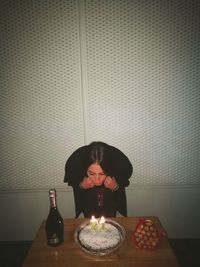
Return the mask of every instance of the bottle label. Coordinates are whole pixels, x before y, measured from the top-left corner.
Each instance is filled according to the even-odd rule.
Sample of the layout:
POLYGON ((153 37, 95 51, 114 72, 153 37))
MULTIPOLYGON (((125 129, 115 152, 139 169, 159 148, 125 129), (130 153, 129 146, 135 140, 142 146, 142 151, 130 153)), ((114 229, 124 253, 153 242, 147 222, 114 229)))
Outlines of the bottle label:
POLYGON ((50 243, 48 244, 54 245, 59 243, 61 241, 59 239, 56 235, 55 233, 51 238, 49 238, 48 242, 50 243))

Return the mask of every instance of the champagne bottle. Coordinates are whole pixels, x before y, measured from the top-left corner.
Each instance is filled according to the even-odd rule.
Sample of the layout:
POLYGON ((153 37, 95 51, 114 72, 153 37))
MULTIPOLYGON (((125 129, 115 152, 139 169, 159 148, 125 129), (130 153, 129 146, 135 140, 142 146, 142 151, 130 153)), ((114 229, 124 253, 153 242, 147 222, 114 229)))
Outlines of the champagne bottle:
POLYGON ((57 246, 63 242, 64 240, 64 226, 62 217, 59 212, 57 208, 56 197, 56 191, 55 189, 51 189, 50 191, 49 189, 50 206, 50 210, 46 221, 46 230, 47 244, 50 246, 57 246))

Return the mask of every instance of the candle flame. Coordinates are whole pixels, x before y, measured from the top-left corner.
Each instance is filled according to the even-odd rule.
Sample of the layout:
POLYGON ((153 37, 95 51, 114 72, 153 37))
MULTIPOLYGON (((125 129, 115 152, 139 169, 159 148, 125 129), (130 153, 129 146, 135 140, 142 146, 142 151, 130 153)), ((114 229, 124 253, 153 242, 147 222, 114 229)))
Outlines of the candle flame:
POLYGON ((105 219, 103 215, 100 219, 99 223, 105 223, 105 219))

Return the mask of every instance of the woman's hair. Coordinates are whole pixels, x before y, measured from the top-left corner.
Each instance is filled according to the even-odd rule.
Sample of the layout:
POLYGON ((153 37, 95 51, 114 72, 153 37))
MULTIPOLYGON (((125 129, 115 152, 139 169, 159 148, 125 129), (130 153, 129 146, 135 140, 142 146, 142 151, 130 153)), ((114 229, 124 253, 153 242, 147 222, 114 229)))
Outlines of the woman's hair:
POLYGON ((102 162, 104 158, 105 150, 105 145, 107 144, 100 142, 93 142, 88 146, 90 147, 90 151, 89 156, 92 163, 96 163, 100 165, 101 165, 102 162))
POLYGON ((83 177, 87 176, 87 170, 90 165, 95 163, 101 166, 102 169, 107 176, 115 177, 119 184, 126 186, 129 184, 128 180, 132 173, 132 165, 128 158, 127 158, 125 154, 115 147, 109 145, 105 143, 99 141, 97 142, 93 142, 88 145, 79 148, 74 152, 72 154, 68 159, 65 165, 65 176, 64 181, 70 185, 74 185, 79 184, 83 177))
POLYGON ((109 150, 110 152, 110 147, 108 144, 101 142, 92 142, 92 143, 88 145, 89 153, 89 164, 88 166, 94 163, 99 164, 106 173, 109 174, 110 172, 110 165, 112 164, 112 160, 109 150))

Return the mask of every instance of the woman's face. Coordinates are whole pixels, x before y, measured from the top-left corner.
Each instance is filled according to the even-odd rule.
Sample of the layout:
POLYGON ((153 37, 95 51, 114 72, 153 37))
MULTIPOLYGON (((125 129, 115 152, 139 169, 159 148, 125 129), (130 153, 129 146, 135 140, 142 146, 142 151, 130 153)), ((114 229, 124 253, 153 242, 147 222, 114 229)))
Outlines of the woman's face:
POLYGON ((94 186, 99 186, 103 184, 106 177, 106 175, 99 164, 95 163, 93 164, 91 164, 88 168, 87 173, 88 177, 90 177, 94 183, 96 185, 94 186))

